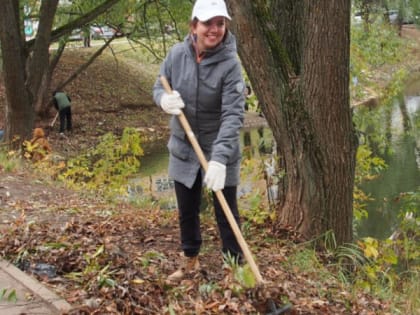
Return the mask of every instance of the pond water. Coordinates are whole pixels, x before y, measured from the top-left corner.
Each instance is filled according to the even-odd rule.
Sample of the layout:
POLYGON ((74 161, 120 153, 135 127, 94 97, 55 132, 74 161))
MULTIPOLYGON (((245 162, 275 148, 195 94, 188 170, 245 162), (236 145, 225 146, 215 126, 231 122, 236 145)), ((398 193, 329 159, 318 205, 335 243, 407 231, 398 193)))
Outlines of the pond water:
MULTIPOLYGON (((356 109, 357 120, 356 124, 362 135, 361 142, 367 139, 374 148, 374 154, 383 158, 388 166, 376 179, 365 183, 360 188, 374 200, 366 203, 368 218, 363 220, 357 230, 358 237, 370 236, 381 239, 389 237, 399 221, 400 199, 401 194, 418 190, 420 183, 420 80, 408 85, 405 93, 388 105, 382 105, 375 108, 369 108, 365 107, 356 109)), ((130 184, 130 195, 136 198, 140 195, 149 197, 158 202, 163 209, 176 209, 176 202, 173 190, 173 183, 167 176, 168 154, 165 141, 146 149, 146 154, 141 161, 141 172, 130 184)), ((241 175, 241 185, 238 190, 239 197, 243 196, 255 189, 266 190, 267 188, 264 180, 255 177, 265 162, 269 161, 273 143, 271 131, 265 127, 243 129, 241 136, 241 141, 244 157, 251 156, 256 163, 243 167, 241 175)))
POLYGON ((418 191, 420 184, 420 80, 408 85, 403 95, 397 98, 389 105, 383 105, 371 110, 366 108, 361 109, 364 121, 368 121, 364 127, 365 136, 377 145, 374 154, 383 158, 388 166, 376 179, 364 183, 360 188, 374 200, 367 202, 368 219, 363 220, 358 229, 358 237, 370 236, 381 239, 388 238, 397 227, 400 220, 399 214, 402 209, 401 194, 418 191))

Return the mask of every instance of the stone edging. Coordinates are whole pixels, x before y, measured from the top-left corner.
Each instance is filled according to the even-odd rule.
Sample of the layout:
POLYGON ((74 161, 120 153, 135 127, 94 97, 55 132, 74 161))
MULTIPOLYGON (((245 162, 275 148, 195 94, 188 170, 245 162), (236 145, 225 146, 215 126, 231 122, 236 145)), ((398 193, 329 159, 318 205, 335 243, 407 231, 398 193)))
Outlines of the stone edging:
POLYGON ((54 309, 59 313, 67 312, 71 310, 71 305, 66 301, 48 289, 38 281, 29 276, 9 262, 5 261, 0 258, 0 272, 4 272, 17 281, 36 295, 47 304, 50 308, 54 309))

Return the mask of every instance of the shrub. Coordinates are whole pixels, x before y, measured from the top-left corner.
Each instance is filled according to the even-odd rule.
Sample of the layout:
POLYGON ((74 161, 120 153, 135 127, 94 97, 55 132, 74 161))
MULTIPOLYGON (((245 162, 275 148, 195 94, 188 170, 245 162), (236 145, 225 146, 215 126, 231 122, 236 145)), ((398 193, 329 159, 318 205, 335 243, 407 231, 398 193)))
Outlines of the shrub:
POLYGON ((120 140, 111 133, 105 134, 98 145, 94 148, 79 156, 68 161, 66 170, 60 176, 70 187, 82 189, 96 190, 101 192, 108 196, 122 195, 126 193, 126 188, 129 176, 138 172, 140 165, 140 157, 143 156, 143 150, 141 146, 141 138, 139 133, 133 128, 125 128, 120 140))

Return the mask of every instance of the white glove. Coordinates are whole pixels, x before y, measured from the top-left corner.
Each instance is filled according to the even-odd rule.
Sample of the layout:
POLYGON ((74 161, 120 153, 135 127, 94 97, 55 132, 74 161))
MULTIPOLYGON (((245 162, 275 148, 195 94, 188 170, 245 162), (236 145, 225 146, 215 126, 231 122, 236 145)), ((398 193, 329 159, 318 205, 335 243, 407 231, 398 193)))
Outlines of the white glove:
POLYGON ((172 93, 164 93, 161 98, 161 107, 166 113, 174 115, 179 115, 181 112, 181 108, 182 108, 186 107, 180 95, 177 91, 173 90, 172 93))
POLYGON ((210 161, 208 164, 208 168, 204 178, 204 183, 206 184, 207 188, 211 189, 214 191, 218 191, 224 188, 226 176, 226 167, 225 165, 215 161, 210 161))

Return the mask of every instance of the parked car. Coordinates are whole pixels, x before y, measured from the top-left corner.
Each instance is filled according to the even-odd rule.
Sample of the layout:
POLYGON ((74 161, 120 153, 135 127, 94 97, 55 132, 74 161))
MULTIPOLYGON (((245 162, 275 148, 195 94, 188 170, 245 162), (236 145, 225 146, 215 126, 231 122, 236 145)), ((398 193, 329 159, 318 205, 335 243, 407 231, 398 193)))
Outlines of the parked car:
MULTIPOLYGON (((383 11, 375 11, 370 13, 369 16, 369 23, 372 23, 378 18, 384 19, 385 16, 388 15, 390 25, 391 24, 392 24, 396 25, 400 23, 399 18, 399 11, 397 10, 389 10, 385 12, 383 11)), ((353 23, 358 24, 362 23, 363 17, 363 13, 361 12, 356 12, 353 17, 353 23)), ((411 19, 407 17, 403 17, 402 21, 400 22, 403 24, 412 24, 411 19)))
POLYGON ((398 18, 399 20, 399 14, 398 10, 389 10, 387 13, 387 14, 389 18, 389 22, 392 24, 397 24, 399 23, 398 18))
POLYGON ((83 37, 82 32, 80 28, 76 28, 78 29, 74 29, 71 33, 71 34, 68 38, 68 40, 73 41, 79 41, 83 40, 83 37))
POLYGON ((397 10, 389 10, 388 12, 389 20, 391 24, 400 24, 398 23, 407 24, 414 24, 414 23, 418 24, 419 20, 419 14, 414 14, 409 11, 404 14, 400 22, 399 17, 399 11, 397 10))
POLYGON ((353 17, 353 19, 354 23, 359 24, 362 22, 362 13, 360 12, 356 12, 353 17))
POLYGON ((106 25, 102 26, 93 26, 91 27, 91 31, 92 39, 108 39, 114 36, 114 35, 117 36, 121 35, 114 29, 106 25))

